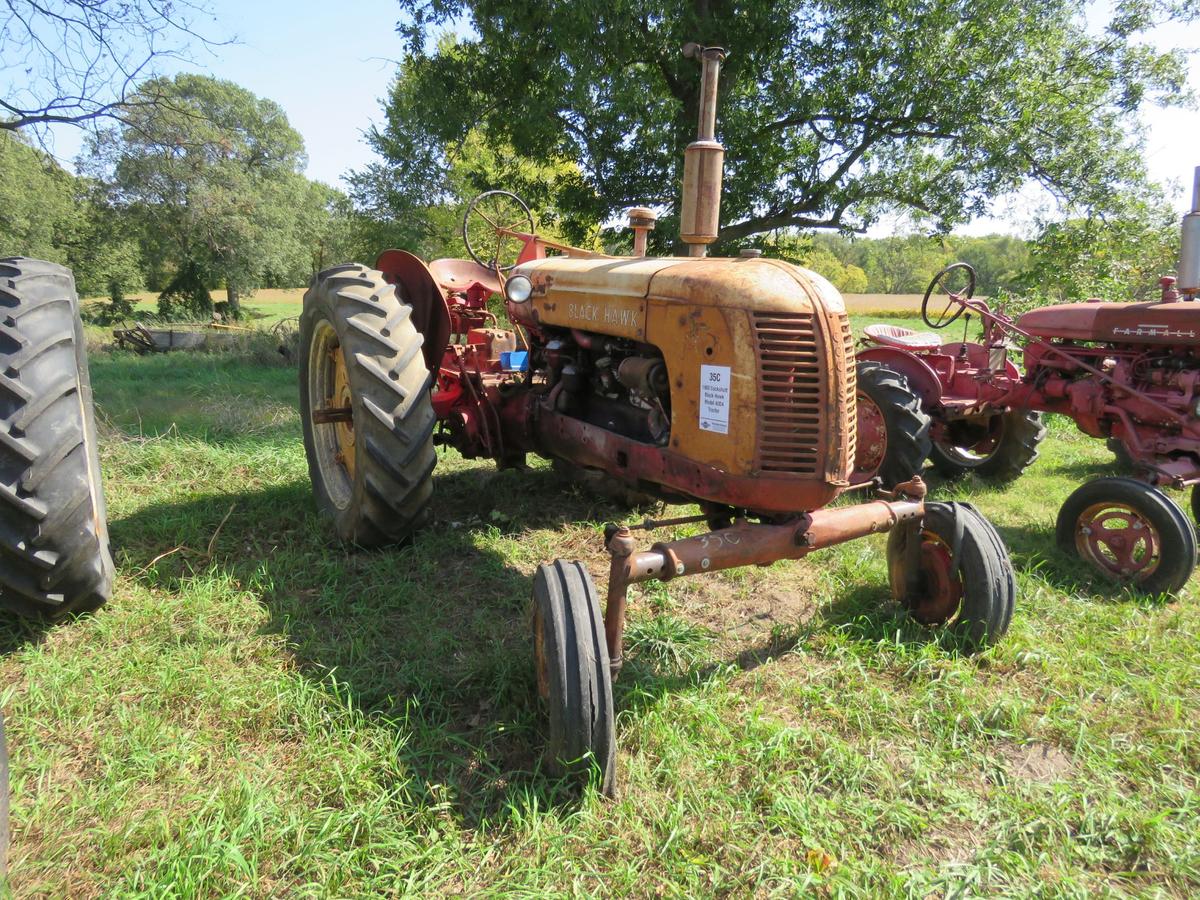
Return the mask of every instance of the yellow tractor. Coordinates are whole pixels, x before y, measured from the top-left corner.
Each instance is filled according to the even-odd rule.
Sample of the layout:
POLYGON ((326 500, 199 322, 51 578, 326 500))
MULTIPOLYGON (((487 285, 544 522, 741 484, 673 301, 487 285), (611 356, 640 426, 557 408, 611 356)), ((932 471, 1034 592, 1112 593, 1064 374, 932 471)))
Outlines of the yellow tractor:
POLYGON ((612 681, 621 667, 627 588, 633 583, 677 578, 793 558, 863 536, 887 531, 891 593, 918 621, 954 632, 971 647, 999 638, 1010 624, 1015 593, 1011 563, 995 530, 967 504, 927 503, 918 477, 867 503, 826 507, 852 485, 856 416, 855 360, 850 322, 838 291, 814 272, 753 254, 711 259, 705 249, 717 236, 723 151, 714 134, 718 76, 724 50, 690 44, 684 50, 702 65, 700 131, 685 156, 681 221, 687 257, 645 257, 652 210, 631 210, 635 254, 621 258, 569 247, 538 235, 528 208, 511 193, 490 191, 468 205, 463 231, 469 258, 425 261, 406 251, 386 250, 373 266, 341 266, 319 274, 307 294, 301 324, 302 419, 315 496, 343 540, 370 547, 405 540, 421 525, 434 489, 435 443, 449 444, 464 456, 518 467, 530 452, 576 467, 616 489, 700 507, 698 515, 641 525, 646 529, 703 521, 706 534, 636 549, 633 528, 610 526, 605 538, 611 561, 604 607, 588 570, 576 561, 542 565, 534 577, 532 614, 538 689, 548 710, 548 762, 571 772, 596 771, 603 791, 615 791, 615 735, 612 681), (502 301, 507 323, 492 311, 502 301))

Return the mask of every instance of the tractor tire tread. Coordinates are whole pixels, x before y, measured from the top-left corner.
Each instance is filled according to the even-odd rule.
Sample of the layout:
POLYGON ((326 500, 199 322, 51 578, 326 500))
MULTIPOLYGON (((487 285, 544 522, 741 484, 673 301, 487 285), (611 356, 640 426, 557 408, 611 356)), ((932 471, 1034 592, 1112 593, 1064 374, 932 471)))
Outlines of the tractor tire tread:
POLYGON ((335 330, 348 370, 355 409, 356 469, 360 469, 349 507, 338 511, 321 485, 309 413, 308 382, 309 352, 303 351, 301 370, 302 413, 310 471, 321 509, 333 517, 341 540, 368 548, 398 543, 408 539, 423 522, 432 491, 432 474, 438 462, 432 439, 436 423, 430 392, 431 380, 422 355, 423 337, 402 310, 409 309, 394 286, 384 280, 382 273, 355 265, 334 267, 316 275, 306 295, 301 324, 303 346, 311 342, 317 319, 327 319, 335 330), (386 321, 398 322, 387 337, 381 333, 386 321))
POLYGON ((1013 409, 1000 414, 1004 417, 1003 432, 997 446, 988 457, 973 465, 965 465, 944 451, 936 443, 932 446, 930 458, 937 472, 945 478, 956 479, 972 472, 985 479, 1004 483, 1018 479, 1036 460, 1040 453, 1039 446, 1047 433, 1041 412, 1013 409))
POLYGON ((929 415, 922 409, 920 397, 909 387, 907 377, 880 363, 865 361, 857 364, 856 376, 858 388, 868 395, 883 413, 887 435, 887 447, 884 459, 877 472, 884 488, 890 489, 921 474, 931 449, 929 415))
MULTIPOLYGON (((944 538, 953 533, 955 516, 962 523, 962 541, 959 551, 959 569, 963 592, 957 614, 946 627, 961 639, 971 651, 996 643, 1008 631, 1015 609, 1016 585, 1014 572, 1008 552, 998 532, 971 504, 959 502, 926 502, 924 528, 944 538)), ((895 528, 889 536, 888 557, 891 564, 902 564, 905 554, 906 531, 895 528)))
POLYGON ((593 762, 601 771, 601 792, 610 797, 615 795, 616 746, 615 719, 609 658, 597 591, 586 568, 580 562, 559 560, 539 566, 534 578, 533 601, 542 619, 551 696, 547 763, 554 772, 579 775, 589 770, 593 762))
POLYGON ((4 324, 0 347, 0 511, 0 605, 20 614, 48 620, 97 608, 110 597, 115 574, 109 547, 83 332, 71 271, 56 264, 22 258, 0 259, 0 311, 4 324))

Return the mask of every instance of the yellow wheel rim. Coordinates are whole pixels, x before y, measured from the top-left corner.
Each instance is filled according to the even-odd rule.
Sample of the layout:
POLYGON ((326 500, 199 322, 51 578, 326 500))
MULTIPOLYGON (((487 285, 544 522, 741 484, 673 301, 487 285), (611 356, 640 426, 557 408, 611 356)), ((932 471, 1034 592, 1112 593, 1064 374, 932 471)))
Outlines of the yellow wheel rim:
POLYGON ((332 421, 316 421, 315 414, 320 411, 352 409, 352 391, 344 353, 334 328, 328 320, 321 320, 315 327, 309 351, 309 370, 307 387, 310 415, 314 415, 311 425, 317 466, 325 492, 337 509, 346 509, 352 500, 356 469, 356 436, 352 419, 332 421))

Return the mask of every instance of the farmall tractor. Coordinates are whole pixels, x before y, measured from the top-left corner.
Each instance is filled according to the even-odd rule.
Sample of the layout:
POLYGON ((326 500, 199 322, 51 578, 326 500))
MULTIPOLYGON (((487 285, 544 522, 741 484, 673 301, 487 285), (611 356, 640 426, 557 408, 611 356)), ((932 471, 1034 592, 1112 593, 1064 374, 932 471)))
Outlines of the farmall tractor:
POLYGON ((976 275, 966 263, 951 264, 934 278, 921 303, 921 318, 932 330, 944 329, 963 316, 980 316, 984 332, 981 343, 964 340, 943 344, 936 332, 919 333, 887 324, 867 326, 864 348, 860 349, 859 481, 879 472, 885 482, 920 473, 926 453, 937 471, 950 478, 969 472, 1000 480, 1016 479, 1034 460, 1045 431, 1040 415, 1046 411, 1070 416, 1085 434, 1106 440, 1131 467, 1134 477, 1105 477, 1083 483, 1062 505, 1056 524, 1057 543, 1110 577, 1147 593, 1173 593, 1185 586, 1196 564, 1197 540, 1192 521, 1161 488, 1192 486, 1191 513, 1200 519, 1200 306, 1194 302, 1200 291, 1200 168, 1196 169, 1193 211, 1185 216, 1179 277, 1163 277, 1159 303, 1075 303, 1037 308, 1014 320, 973 296, 976 275), (1023 344, 1023 374, 1008 356, 1017 344, 1023 344))
POLYGON ((725 52, 692 44, 684 49, 703 65, 700 134, 686 154, 681 231, 690 255, 650 259, 644 255, 653 212, 633 210, 634 256, 616 258, 539 238, 525 204, 503 191, 481 195, 468 206, 463 235, 471 258, 425 261, 410 253, 389 249, 372 268, 349 264, 320 273, 305 296, 301 328, 302 421, 316 500, 344 541, 368 547, 404 541, 423 523, 434 490, 435 444, 449 445, 467 458, 492 458, 501 467, 520 467, 530 453, 573 465, 614 486, 677 503, 698 503, 699 516, 606 530, 610 564, 605 605, 583 564, 560 560, 539 567, 533 581, 533 628, 537 686, 548 710, 548 764, 573 773, 598 770, 603 791, 614 790, 615 740, 612 681, 620 669, 628 587, 790 558, 887 530, 891 591, 918 621, 952 630, 973 646, 1000 637, 1010 624, 1015 592, 1011 563, 995 530, 967 504, 926 503, 919 477, 875 501, 825 508, 848 488, 855 451, 855 365, 850 325, 839 293, 815 273, 766 258, 707 259, 704 248, 716 238, 723 149, 714 139, 718 71, 725 52), (634 531, 684 523, 707 522, 707 533, 638 549, 634 531), (500 323, 488 304, 500 300, 509 321, 500 323))

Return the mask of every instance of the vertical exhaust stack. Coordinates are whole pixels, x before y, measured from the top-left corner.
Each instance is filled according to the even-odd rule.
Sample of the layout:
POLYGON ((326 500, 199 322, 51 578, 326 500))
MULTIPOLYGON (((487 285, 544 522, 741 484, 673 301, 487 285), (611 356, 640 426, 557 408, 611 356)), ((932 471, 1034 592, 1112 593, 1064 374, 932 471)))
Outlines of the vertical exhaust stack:
POLYGON ((718 47, 703 47, 695 43, 687 43, 682 50, 686 58, 699 58, 702 68, 701 98, 697 138, 685 150, 680 233, 681 240, 689 245, 689 256, 704 257, 707 247, 718 235, 724 147, 714 139, 720 65, 726 56, 726 50, 718 47))
POLYGON ((1192 211, 1183 217, 1182 227, 1180 259, 1178 273, 1177 289, 1194 301, 1200 292, 1200 167, 1195 168, 1192 211))

